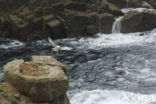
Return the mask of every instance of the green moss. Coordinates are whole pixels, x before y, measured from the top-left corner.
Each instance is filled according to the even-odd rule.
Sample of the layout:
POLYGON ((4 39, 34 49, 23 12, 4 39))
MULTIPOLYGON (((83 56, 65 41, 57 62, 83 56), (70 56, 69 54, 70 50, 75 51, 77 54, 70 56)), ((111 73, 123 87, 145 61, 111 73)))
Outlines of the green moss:
POLYGON ((0 92, 3 92, 2 88, 1 90, 0 88, 0 92))
POLYGON ((12 104, 17 104, 17 102, 13 99, 9 98, 9 96, 5 94, 2 94, 3 97, 12 104))
POLYGON ((45 65, 41 63, 37 63, 39 64, 38 65, 43 66, 45 65))

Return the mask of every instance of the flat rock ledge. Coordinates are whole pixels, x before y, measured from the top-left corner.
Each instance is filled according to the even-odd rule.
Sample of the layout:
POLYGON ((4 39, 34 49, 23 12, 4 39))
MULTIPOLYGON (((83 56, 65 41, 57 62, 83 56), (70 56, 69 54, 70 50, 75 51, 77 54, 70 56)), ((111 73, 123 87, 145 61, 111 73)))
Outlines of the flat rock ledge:
POLYGON ((51 56, 32 56, 32 61, 28 62, 24 62, 24 60, 14 60, 10 62, 7 63, 4 67, 4 78, 5 82, 1 83, 0 84, 0 104, 10 104, 8 103, 15 104, 69 104, 69 101, 67 96, 66 95, 66 91, 68 90, 69 86, 69 81, 67 76, 66 75, 67 69, 65 65, 55 59, 51 56))

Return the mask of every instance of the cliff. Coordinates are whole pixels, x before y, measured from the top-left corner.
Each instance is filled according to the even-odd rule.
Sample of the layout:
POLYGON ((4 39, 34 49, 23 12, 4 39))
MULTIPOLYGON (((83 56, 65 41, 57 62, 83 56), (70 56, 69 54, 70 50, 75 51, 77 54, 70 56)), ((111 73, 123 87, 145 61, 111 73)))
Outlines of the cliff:
MULTIPOLYGON (((1 0, 0 3, 0 37, 7 38, 13 38, 21 40, 27 40, 27 41, 47 38, 49 36, 53 38, 53 39, 70 37, 74 37, 90 35, 94 35, 94 34, 99 32, 109 34, 107 33, 111 33, 113 22, 114 22, 116 17, 123 15, 123 14, 120 9, 130 7, 146 7, 142 5, 142 0, 129 0, 129 3, 125 0, 6 0, 1 0)), ((149 2, 154 8, 155 6, 155 0, 147 0, 148 4, 149 2)))

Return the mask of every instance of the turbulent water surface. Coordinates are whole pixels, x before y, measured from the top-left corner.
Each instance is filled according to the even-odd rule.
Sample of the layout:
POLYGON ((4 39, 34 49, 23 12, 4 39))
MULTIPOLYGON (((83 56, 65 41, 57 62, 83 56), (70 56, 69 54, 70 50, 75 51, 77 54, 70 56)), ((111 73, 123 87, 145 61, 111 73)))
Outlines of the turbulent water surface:
POLYGON ((23 58, 28 61, 32 55, 53 55, 57 59, 64 63, 68 66, 68 74, 70 81, 70 88, 68 92, 68 95, 72 104, 155 104, 153 103, 149 103, 155 101, 155 99, 152 99, 156 92, 156 30, 150 31, 141 33, 119 34, 98 34, 92 37, 65 39, 56 40, 55 42, 65 48, 59 52, 59 54, 52 53, 51 47, 47 40, 43 40, 26 43, 14 40, 9 39, 5 40, 0 40, 0 66, 1 72, 0 77, 3 81, 3 65, 12 60, 16 58, 18 59, 23 58), (139 100, 142 98, 147 99, 151 98, 151 102, 150 100, 145 101, 139 100), (130 99, 123 99, 126 95, 130 99), (136 97, 134 100, 132 96, 136 97))

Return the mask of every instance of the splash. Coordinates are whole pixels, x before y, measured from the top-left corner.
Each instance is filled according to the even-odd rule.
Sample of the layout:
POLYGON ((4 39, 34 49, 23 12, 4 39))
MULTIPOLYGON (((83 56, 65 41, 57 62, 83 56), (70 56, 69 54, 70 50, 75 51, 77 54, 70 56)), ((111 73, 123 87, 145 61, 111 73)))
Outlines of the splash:
POLYGON ((113 24, 112 28, 112 32, 113 34, 118 33, 120 33, 121 29, 121 21, 123 17, 124 16, 117 18, 115 22, 113 24))
POLYGON ((99 90, 83 91, 78 93, 71 98, 71 104, 153 104, 155 103, 152 103, 156 101, 155 96, 156 98, 156 94, 150 95, 144 95, 136 93, 122 91, 112 90, 103 90, 97 89, 99 90))

